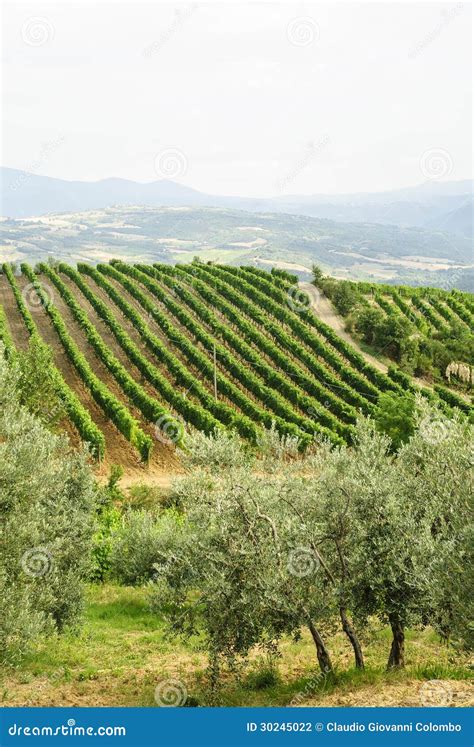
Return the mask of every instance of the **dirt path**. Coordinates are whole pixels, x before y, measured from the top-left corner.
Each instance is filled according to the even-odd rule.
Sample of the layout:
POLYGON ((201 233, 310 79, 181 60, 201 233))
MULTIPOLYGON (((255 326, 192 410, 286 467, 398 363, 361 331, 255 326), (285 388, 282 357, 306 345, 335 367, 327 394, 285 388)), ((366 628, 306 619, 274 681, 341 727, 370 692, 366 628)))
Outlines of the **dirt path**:
POLYGON ((311 301, 311 306, 316 315, 336 332, 340 337, 357 350, 365 359, 370 364, 383 373, 387 373, 388 367, 378 359, 362 350, 352 336, 345 330, 343 320, 337 314, 329 300, 321 291, 309 282, 300 282, 299 287, 306 292, 311 301))
MULTIPOLYGON (((344 320, 337 314, 328 298, 317 288, 309 282, 300 282, 299 287, 307 293, 311 301, 311 306, 316 315, 329 326, 343 339, 359 352, 367 362, 382 373, 387 373, 388 366, 375 357, 363 350, 358 344, 356 339, 347 332, 344 327, 344 320)), ((416 377, 412 376, 413 381, 420 387, 431 389, 433 384, 426 379, 416 377)))

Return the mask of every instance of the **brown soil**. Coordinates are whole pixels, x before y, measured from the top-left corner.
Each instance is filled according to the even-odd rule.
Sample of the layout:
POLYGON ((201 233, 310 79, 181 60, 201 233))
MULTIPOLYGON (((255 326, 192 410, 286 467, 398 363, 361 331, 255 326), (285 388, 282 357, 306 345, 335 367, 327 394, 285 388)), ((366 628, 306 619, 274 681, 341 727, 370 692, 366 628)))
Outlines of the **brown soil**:
POLYGON ((311 301, 311 306, 315 314, 325 323, 329 326, 343 339, 349 344, 355 348, 363 355, 367 362, 374 366, 379 371, 386 373, 389 368, 376 358, 363 351, 357 344, 357 343, 345 329, 343 320, 337 314, 330 302, 316 287, 309 282, 300 282, 299 287, 306 292, 311 301))
POLYGON ((16 347, 21 350, 25 350, 28 346, 29 334, 20 313, 10 285, 7 279, 4 275, 0 275, 0 303, 4 308, 9 328, 16 347))
MULTIPOLYGON (((106 441, 106 460, 98 467, 98 475, 104 477, 109 473, 110 464, 121 464, 125 469, 127 474, 136 475, 137 481, 141 481, 148 475, 165 475, 179 468, 179 461, 173 449, 157 440, 156 440, 149 465, 142 464, 137 451, 117 429, 93 398, 83 383, 73 365, 71 364, 47 313, 41 305, 33 316, 44 340, 52 349, 55 362, 70 387, 75 391, 82 403, 89 411, 91 416, 103 433, 106 441)), ((61 314, 77 346, 86 357, 93 370, 116 397, 127 405, 132 415, 141 421, 141 414, 132 407, 110 373, 97 357, 58 292, 54 292, 53 300, 56 307, 61 314)), ((142 423, 142 427, 154 437, 155 433, 152 425, 142 423)), ((20 289, 28 284, 26 278, 18 278, 20 289)), ((98 328, 102 334, 103 323, 98 328)), ((126 368, 130 371, 130 363, 126 368)))

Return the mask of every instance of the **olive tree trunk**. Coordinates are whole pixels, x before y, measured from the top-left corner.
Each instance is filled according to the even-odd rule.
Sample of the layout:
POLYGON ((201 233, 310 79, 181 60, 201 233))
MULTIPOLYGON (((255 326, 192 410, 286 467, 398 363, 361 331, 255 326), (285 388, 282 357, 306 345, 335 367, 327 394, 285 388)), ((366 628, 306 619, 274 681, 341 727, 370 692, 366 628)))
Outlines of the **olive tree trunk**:
POLYGON ((403 668, 405 664, 404 655, 404 645, 405 639, 404 632, 404 628, 397 616, 391 615, 389 619, 393 637, 391 647, 390 653, 387 665, 387 669, 396 668, 403 668))
POLYGON ((346 634, 352 646, 354 652, 355 664, 357 669, 365 669, 364 660, 361 646, 357 635, 351 623, 346 610, 344 607, 340 607, 340 616, 344 633, 346 634))
POLYGON ((317 656, 320 668, 323 673, 330 673, 333 669, 329 653, 319 632, 310 619, 308 622, 308 626, 314 641, 316 648, 317 656))

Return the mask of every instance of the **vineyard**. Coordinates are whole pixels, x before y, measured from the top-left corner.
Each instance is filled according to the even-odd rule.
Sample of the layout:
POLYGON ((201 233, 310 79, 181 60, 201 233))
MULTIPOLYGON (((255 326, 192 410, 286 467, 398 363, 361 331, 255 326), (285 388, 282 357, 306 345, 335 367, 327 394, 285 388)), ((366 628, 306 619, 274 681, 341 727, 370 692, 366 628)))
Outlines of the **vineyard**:
MULTIPOLYGON (((308 301, 291 276, 281 272, 198 263, 180 266, 127 264, 114 260, 107 264, 91 265, 41 264, 34 270, 25 263, 19 268, 4 264, 0 278, 0 336, 9 355, 26 348, 30 339, 53 350, 54 382, 68 417, 71 437, 88 443, 96 459, 118 463, 163 462, 170 458, 171 444, 182 446, 191 427, 210 435, 218 429, 232 429, 253 445, 258 444, 263 429, 274 427, 282 435, 298 437, 302 451, 316 440, 338 444, 351 443, 358 414, 373 415, 381 393, 398 393, 418 389, 410 377, 395 367, 386 375, 369 364, 357 349, 343 340, 310 309, 308 301)), ((474 318, 474 302, 469 294, 360 284, 352 284, 363 307, 375 306, 385 314, 406 319, 410 327, 427 336, 459 326, 468 331, 474 318)), ((419 389, 425 398, 438 401, 448 414, 453 405, 469 413, 467 400, 442 384, 419 389)))
POLYGON ((449 387, 453 393, 470 394, 473 386, 474 336, 472 332, 474 324, 474 296, 467 292, 426 287, 415 288, 364 282, 340 281, 323 277, 316 269, 317 285, 332 302, 338 313, 345 319, 346 329, 369 346, 371 350, 397 363, 405 373, 423 377, 436 389, 439 385, 449 387))

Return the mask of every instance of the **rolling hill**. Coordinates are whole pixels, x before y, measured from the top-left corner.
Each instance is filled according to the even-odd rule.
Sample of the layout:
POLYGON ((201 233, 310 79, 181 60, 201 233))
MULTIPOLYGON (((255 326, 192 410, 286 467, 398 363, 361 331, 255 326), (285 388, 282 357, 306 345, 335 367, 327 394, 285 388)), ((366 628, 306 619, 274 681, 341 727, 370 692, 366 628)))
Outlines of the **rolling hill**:
POLYGON ((102 209, 79 213, 64 213, 26 219, 5 219, 1 222, 2 232, 0 255, 3 261, 41 261, 54 257, 73 263, 78 261, 101 262, 115 257, 127 262, 157 262, 169 263, 190 261, 196 255, 205 260, 215 260, 230 264, 247 264, 267 268, 277 264, 308 278, 312 264, 317 263, 333 275, 346 278, 463 288, 469 282, 464 280, 473 266, 472 243, 468 238, 440 232, 378 224, 342 223, 311 217, 281 213, 258 214, 231 209, 196 207, 170 207, 160 208, 131 206, 102 209))
POLYGON ((62 180, 8 168, 0 168, 0 179, 2 186, 1 214, 5 217, 28 217, 61 212, 82 212, 93 209, 102 209, 114 206, 181 207, 210 207, 261 213, 286 213, 350 223, 371 223, 423 228, 435 227, 448 232, 472 238, 472 222, 466 221, 466 213, 472 212, 472 181, 446 182, 427 182, 415 187, 384 192, 334 195, 283 195, 273 198, 254 198, 205 194, 176 182, 164 179, 146 183, 140 183, 124 179, 110 178, 92 182, 62 180))

